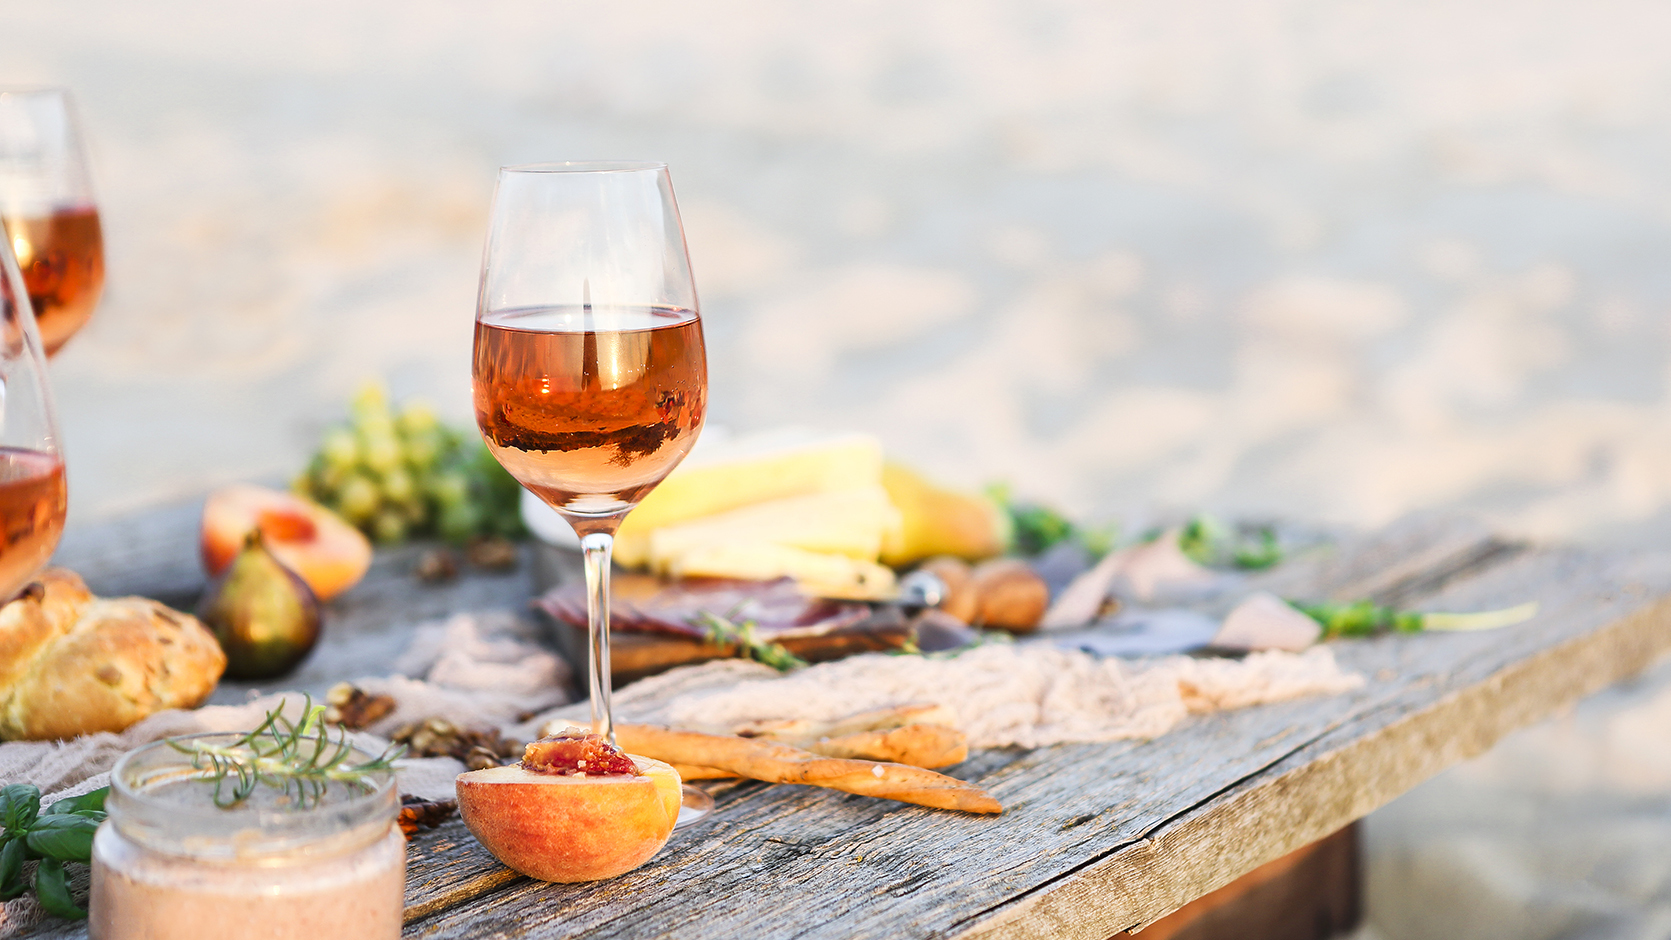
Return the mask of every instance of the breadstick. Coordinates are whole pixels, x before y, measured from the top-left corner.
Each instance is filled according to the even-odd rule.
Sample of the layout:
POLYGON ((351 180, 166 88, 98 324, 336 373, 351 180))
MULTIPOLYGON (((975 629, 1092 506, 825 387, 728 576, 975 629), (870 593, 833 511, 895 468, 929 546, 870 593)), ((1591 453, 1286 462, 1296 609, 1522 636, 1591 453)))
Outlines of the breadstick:
MULTIPOLYGON (((795 741, 779 741, 825 757, 890 762, 931 769, 953 765, 966 759, 968 754, 966 736, 955 729, 939 725, 909 725, 887 731, 870 731, 807 742, 795 741)), ((684 780, 719 779, 737 776, 719 768, 674 764, 684 780)))
POLYGON ((948 708, 930 703, 913 703, 863 712, 829 722, 817 722, 804 719, 752 721, 730 729, 742 737, 765 738, 830 757, 878 760, 928 768, 949 766, 967 758, 966 736, 955 728, 955 714, 948 708))
POLYGON ((962 762, 968 755, 967 738, 960 730, 941 725, 913 724, 884 731, 867 731, 805 743, 785 742, 802 746, 806 750, 828 757, 862 759, 898 763, 924 768, 939 768, 962 762))
POLYGON ((798 742, 845 736, 862 732, 887 730, 915 724, 955 726, 957 718, 950 708, 932 703, 909 703, 904 705, 881 708, 858 713, 829 722, 817 722, 805 719, 760 720, 732 726, 732 733, 746 737, 767 737, 802 746, 798 742))
POLYGON ((624 750, 676 764, 710 767, 769 782, 821 786, 858 794, 892 799, 931 807, 977 813, 1001 813, 1002 807, 990 795, 966 782, 908 765, 823 757, 785 745, 758 740, 631 724, 615 726, 618 742, 624 750))
POLYGON ((678 773, 682 781, 687 782, 698 780, 733 779, 738 778, 738 774, 716 768, 676 763, 672 765, 678 773))

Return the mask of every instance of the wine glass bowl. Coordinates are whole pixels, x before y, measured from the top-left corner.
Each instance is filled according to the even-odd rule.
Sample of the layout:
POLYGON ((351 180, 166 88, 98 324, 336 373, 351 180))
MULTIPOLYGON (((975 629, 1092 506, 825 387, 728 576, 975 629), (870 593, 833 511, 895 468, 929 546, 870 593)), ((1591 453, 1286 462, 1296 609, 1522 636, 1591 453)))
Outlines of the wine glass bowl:
POLYGON ((101 294, 105 275, 102 230, 74 111, 67 93, 61 89, 0 89, 0 218, 24 279, 46 354, 52 356, 89 320, 101 294))
POLYGON ((612 528, 687 454, 701 426, 705 394, 705 361, 700 323, 693 311, 664 308, 609 310, 558 307, 496 311, 478 320, 474 350, 478 424, 491 451, 516 479, 582 529, 612 528))
POLYGON ((503 168, 495 193, 478 300, 473 353, 473 395, 477 424, 489 449, 511 475, 561 514, 581 537, 588 596, 588 678, 593 730, 614 742, 609 654, 609 571, 613 535, 622 518, 679 463, 694 443, 705 417, 707 373, 702 328, 685 242, 666 165, 651 163, 560 163, 503 168))
POLYGON ((44 567, 57 546, 64 524, 67 506, 67 490, 52 401, 45 374, 45 359, 21 273, 8 242, 0 239, 0 603, 11 599, 44 567))

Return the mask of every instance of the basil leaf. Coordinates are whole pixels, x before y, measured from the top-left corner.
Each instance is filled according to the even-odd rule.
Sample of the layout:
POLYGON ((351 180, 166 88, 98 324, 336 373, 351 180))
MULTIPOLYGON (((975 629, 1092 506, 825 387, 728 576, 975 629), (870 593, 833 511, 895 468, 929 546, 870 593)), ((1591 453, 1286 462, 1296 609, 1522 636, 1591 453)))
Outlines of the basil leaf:
POLYGON ((37 787, 26 784, 13 784, 0 788, 0 825, 10 832, 16 833, 29 829, 38 816, 40 792, 37 787))
POLYGON ((56 801, 46 810, 44 815, 75 813, 83 814, 90 811, 103 812, 105 799, 109 791, 109 787, 103 787, 78 796, 56 801))
POLYGON ((92 840, 99 823, 85 817, 74 815, 55 815, 42 818, 26 837, 26 842, 29 849, 50 859, 87 862, 90 858, 92 840))
POLYGON ((85 919, 88 913, 76 904, 68 889, 62 862, 52 859, 41 861, 36 874, 36 892, 41 905, 47 912, 66 919, 85 919))
POLYGON ((7 841, 0 849, 0 900, 8 900, 18 897, 28 889, 28 883, 23 876, 23 866, 25 859, 24 842, 20 839, 7 841))

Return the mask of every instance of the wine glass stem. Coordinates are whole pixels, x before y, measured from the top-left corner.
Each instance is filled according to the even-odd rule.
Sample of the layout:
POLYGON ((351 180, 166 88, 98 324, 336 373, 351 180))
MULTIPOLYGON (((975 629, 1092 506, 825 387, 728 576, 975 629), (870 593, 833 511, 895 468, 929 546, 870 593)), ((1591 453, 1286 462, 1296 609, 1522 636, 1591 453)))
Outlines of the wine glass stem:
POLYGON ((610 660, 609 605, 609 585, 613 537, 610 533, 594 532, 581 537, 588 601, 588 664, 592 733, 604 735, 613 746, 616 740, 613 724, 611 700, 612 684, 610 660))

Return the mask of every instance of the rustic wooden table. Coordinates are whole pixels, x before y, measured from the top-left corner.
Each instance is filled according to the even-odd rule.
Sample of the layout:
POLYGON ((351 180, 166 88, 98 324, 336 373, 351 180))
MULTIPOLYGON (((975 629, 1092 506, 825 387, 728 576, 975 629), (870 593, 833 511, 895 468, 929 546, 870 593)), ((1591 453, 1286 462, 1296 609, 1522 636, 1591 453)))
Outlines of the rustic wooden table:
MULTIPOLYGON (((1286 565, 1249 583, 1297 597, 1361 598, 1427 609, 1485 609, 1538 600, 1540 615, 1520 626, 1482 633, 1391 636, 1333 644, 1339 660, 1369 680, 1358 692, 1210 715, 1152 742, 984 751, 950 772, 980 783, 1007 807, 1000 817, 970 817, 815 789, 751 784, 719 789, 713 816, 676 833, 663 852, 642 869, 607 883, 561 886, 530 881, 498 865, 456 820, 413 838, 409 851, 406 937, 978 937, 1103 938, 1153 921, 1261 865, 1331 834, 1457 761, 1482 752, 1507 733, 1644 668, 1671 645, 1671 557, 1526 546, 1507 542, 1465 519, 1419 518, 1286 565)), ((382 554, 366 582, 333 605, 327 643, 285 686, 321 690, 340 677, 377 673, 414 623, 460 610, 523 607, 552 556, 530 551, 514 574, 469 576, 443 588, 418 585, 408 573, 416 554, 406 550, 382 554)), ((69 534, 58 556, 103 593, 140 592, 186 605, 198 590, 194 511, 185 507, 69 534)), ((36 936, 84 937, 84 927, 51 920, 36 936)), ((244 687, 226 686, 220 700, 241 700, 244 687)))

